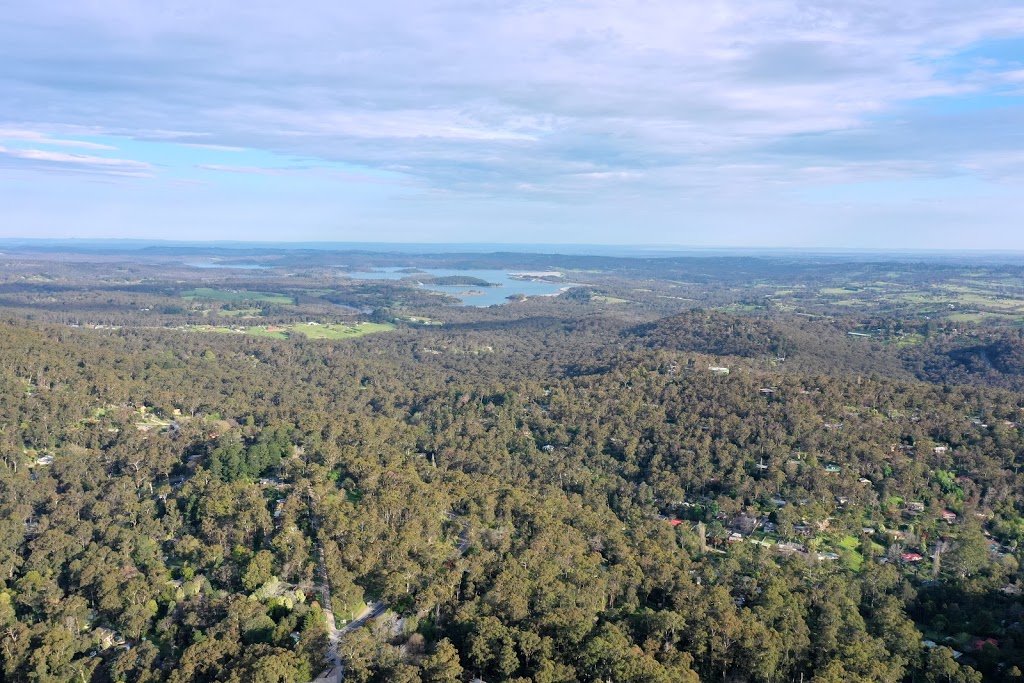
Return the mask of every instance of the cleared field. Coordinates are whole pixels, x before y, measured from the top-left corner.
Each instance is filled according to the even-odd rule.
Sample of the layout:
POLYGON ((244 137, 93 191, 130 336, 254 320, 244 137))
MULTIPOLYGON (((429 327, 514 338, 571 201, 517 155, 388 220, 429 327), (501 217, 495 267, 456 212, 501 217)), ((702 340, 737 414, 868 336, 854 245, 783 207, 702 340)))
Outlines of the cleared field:
POLYGON ((261 315, 261 309, 253 308, 247 309, 219 310, 217 315, 225 317, 257 317, 261 315))
POLYGON ((243 334, 280 339, 289 339, 288 333, 282 329, 268 329, 264 327, 257 327, 235 328, 221 326, 207 325, 199 325, 180 328, 190 331, 225 334, 243 334))
POLYGON ((629 303, 629 300, 611 296, 599 295, 597 296, 593 296, 591 300, 598 303, 612 304, 616 304, 629 303))
POLYGON ((945 317, 954 322, 977 323, 989 321, 992 322, 1014 322, 1019 323, 1024 321, 1024 316, 1003 313, 987 312, 962 312, 951 314, 945 317))
POLYGON ((925 338, 918 334, 908 334, 903 336, 894 338, 889 342, 894 346, 900 348, 918 345, 924 342, 925 338))
POLYGON ((387 331, 394 329, 394 325, 385 323, 361 322, 351 326, 345 325, 296 325, 289 327, 292 332, 301 334, 312 339, 345 339, 363 336, 370 334, 387 331))
POLYGON ((285 329, 281 329, 258 327, 246 328, 245 333, 253 336, 257 336, 278 339, 287 339, 290 337, 289 333, 285 329))
POLYGON ((278 293, 241 290, 223 290, 211 288, 196 288, 182 292, 181 296, 187 300, 204 299, 229 302, 242 301, 260 301, 278 304, 294 304, 294 298, 278 293))
MULTIPOLYGON (((774 308, 797 315, 818 314, 832 310, 840 313, 860 311, 872 315, 939 319, 967 324, 1006 325, 1022 324, 1024 316, 1024 278, 1007 276, 981 270, 971 273, 960 273, 946 281, 930 273, 919 278, 907 277, 907 273, 871 273, 881 277, 855 277, 866 274, 853 273, 842 281, 825 282, 817 287, 803 289, 795 287, 779 288, 772 293, 774 308)), ((892 342, 900 346, 918 344, 920 339, 909 337, 892 342)), ((744 307, 735 305, 721 306, 718 310, 744 312, 744 307)))
POLYGON ((351 339, 371 334, 393 330, 395 326, 388 323, 377 323, 365 322, 352 325, 308 324, 255 326, 247 327, 231 327, 207 325, 201 325, 184 328, 190 331, 207 332, 225 334, 241 334, 283 340, 291 338, 294 334, 299 334, 311 339, 327 339, 332 340, 351 339))

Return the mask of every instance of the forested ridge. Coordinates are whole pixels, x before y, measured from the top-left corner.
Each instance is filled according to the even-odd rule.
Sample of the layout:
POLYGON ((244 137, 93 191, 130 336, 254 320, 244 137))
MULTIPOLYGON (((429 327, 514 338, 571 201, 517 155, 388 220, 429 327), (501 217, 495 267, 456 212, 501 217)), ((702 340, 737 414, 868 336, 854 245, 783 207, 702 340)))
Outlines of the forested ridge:
MULTIPOLYGON (((931 300, 910 311, 886 302, 900 286, 940 287, 971 268, 914 266, 888 273, 889 289, 839 289, 835 280, 894 270, 891 264, 788 263, 758 259, 611 260, 581 256, 573 281, 587 283, 562 295, 474 310, 399 282, 340 282, 322 255, 292 255, 296 273, 241 273, 199 278, 182 268, 124 263, 11 262, 0 288, 0 681, 309 682, 334 662, 330 644, 336 629, 345 682, 523 681, 927 682, 1018 681, 1024 668, 1021 544, 1024 539, 1024 400, 1019 329, 933 316, 931 300), (322 335, 349 325, 350 339, 288 334, 298 324, 322 335), (836 303, 848 290, 863 298, 836 303)), ((493 267, 512 255, 409 259, 408 266, 493 267)), ((537 256, 514 267, 527 272, 561 267, 565 259, 537 256)), ((384 266, 383 256, 361 255, 350 262, 384 266)), ((1010 266, 985 272, 1006 279, 1018 274, 1010 266)))
POLYGON ((319 601, 316 552, 322 545, 337 618, 373 598, 393 609, 341 641, 347 680, 679 681, 683 680, 934 681, 1014 680, 1021 666, 1020 573, 1015 549, 1022 537, 1020 395, 999 389, 949 387, 871 376, 773 371, 735 355, 728 377, 707 372, 731 347, 700 353, 693 344, 628 345, 608 320, 524 323, 528 340, 504 327, 415 329, 343 344, 181 334, 151 330, 81 330, 9 321, 0 330, 1 524, 0 658, 8 681, 307 681, 324 665, 327 631, 319 601), (770 521, 789 553, 733 537, 747 520, 770 521), (468 522, 469 551, 454 553, 460 523, 468 522), (907 551, 929 558, 919 565, 902 561, 907 551), (937 541, 944 545, 937 572, 931 558, 937 541), (923 507, 908 518, 906 500, 923 507), (313 498, 320 524, 309 524, 313 498), (973 650, 973 638, 995 642, 973 650))

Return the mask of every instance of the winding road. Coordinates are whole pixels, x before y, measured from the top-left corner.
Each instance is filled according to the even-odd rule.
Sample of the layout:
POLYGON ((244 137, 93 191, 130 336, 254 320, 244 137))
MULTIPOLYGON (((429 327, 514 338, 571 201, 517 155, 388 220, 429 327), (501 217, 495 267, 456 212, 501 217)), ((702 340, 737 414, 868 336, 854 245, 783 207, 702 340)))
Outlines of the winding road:
MULTIPOLYGON (((339 646, 342 637, 364 625, 369 621, 387 612, 391 608, 385 603, 369 603, 356 617, 338 630, 332 608, 329 583, 326 571, 325 557, 322 546, 318 542, 317 549, 318 559, 316 572, 320 581, 319 589, 322 597, 322 605, 327 623, 329 643, 328 657, 329 667, 318 676, 312 683, 341 683, 344 679, 344 667, 340 654, 339 646)), ((456 548, 458 556, 463 556, 470 546, 469 531, 469 522, 452 512, 446 512, 445 516, 448 520, 461 522, 462 528, 459 533, 456 548)), ((314 538, 318 538, 317 521, 314 500, 311 487, 308 496, 311 528, 314 538)))

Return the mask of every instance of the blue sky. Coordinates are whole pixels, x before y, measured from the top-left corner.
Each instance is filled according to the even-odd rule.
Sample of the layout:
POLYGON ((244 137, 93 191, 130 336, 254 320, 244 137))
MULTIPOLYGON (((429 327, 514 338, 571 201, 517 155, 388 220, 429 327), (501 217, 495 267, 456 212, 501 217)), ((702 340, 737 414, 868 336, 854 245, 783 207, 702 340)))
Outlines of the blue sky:
POLYGON ((810 3, 793 0, 534 0, 386 0, 376 3, 162 0, 39 1, 6 4, 0 37, 0 237, 118 237, 212 239, 660 244, 670 245, 1024 249, 1024 5, 1017 0, 820 0, 810 3))

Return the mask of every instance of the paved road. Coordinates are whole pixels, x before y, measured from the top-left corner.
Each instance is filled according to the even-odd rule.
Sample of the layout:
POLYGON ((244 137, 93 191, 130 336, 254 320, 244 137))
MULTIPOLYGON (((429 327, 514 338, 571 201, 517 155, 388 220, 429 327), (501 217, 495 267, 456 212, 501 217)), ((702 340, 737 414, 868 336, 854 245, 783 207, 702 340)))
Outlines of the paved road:
POLYGON ((366 622, 379 616, 388 610, 388 606, 383 603, 378 603, 365 607, 353 620, 346 624, 339 631, 339 636, 343 636, 349 632, 363 626, 366 622))
POLYGON ((460 521, 462 524, 462 528, 458 536, 458 542, 456 546, 457 551, 460 558, 467 551, 470 543, 469 536, 469 523, 465 521, 457 514, 450 512, 445 513, 446 518, 452 521, 460 521))
MULTIPOLYGON (((343 680, 344 672, 343 665, 340 658, 339 645, 342 632, 337 627, 331 601, 329 581, 327 576, 324 551, 322 546, 318 544, 317 553, 318 558, 316 572, 320 581, 321 603, 325 615, 329 642, 328 659, 330 666, 313 683, 339 683, 343 680)), ((317 538, 317 520, 314 499, 311 488, 308 493, 310 521, 313 537, 317 538)))

